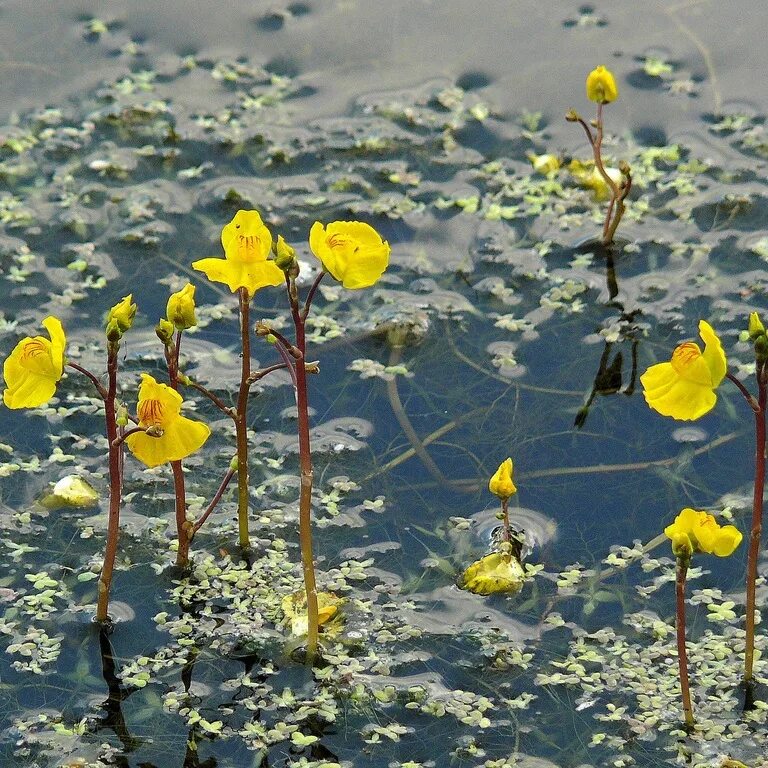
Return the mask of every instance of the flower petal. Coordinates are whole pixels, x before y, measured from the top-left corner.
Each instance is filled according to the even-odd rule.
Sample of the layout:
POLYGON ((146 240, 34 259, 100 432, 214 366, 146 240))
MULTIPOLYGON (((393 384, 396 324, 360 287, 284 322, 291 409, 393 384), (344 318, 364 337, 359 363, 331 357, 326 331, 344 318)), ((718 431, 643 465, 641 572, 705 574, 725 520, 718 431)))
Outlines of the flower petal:
POLYGON ((712 327, 706 321, 702 320, 699 323, 699 332, 701 337, 705 344, 703 355, 702 355, 709 368, 713 387, 719 386, 726 374, 727 370, 727 360, 720 340, 712 327))

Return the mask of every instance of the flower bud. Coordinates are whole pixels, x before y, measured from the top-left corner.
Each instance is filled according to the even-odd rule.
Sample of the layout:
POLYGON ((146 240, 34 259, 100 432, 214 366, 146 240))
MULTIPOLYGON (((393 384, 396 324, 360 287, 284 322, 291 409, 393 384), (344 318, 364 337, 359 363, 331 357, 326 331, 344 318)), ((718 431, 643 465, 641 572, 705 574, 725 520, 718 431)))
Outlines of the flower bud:
POLYGON ((109 311, 106 323, 106 328, 107 338, 111 341, 118 341, 126 331, 130 329, 137 310, 136 304, 132 303, 132 293, 125 297, 109 311))
POLYGON ((155 332, 157 336, 164 345, 167 346, 171 344, 175 328, 172 322, 164 318, 162 318, 155 327, 155 332))
POLYGON ((571 122, 575 122, 579 120, 579 116, 577 112, 573 109, 569 109, 565 116, 566 121, 571 122))
POLYGON ((189 283, 183 289, 171 295, 168 301, 166 311, 168 321, 179 331, 187 330, 197 325, 197 321, 195 315, 195 303, 194 298, 195 286, 189 283))
POLYGON ((296 263, 295 250, 291 245, 287 244, 282 235, 278 235, 277 241, 273 245, 272 249, 275 256, 274 261, 277 266, 286 273, 293 268, 296 263))
POLYGON ((674 533, 671 539, 672 551, 676 558, 687 564, 691 559, 693 552, 693 546, 689 536, 683 533, 674 533))
POLYGON ((489 490, 502 500, 507 499, 513 495, 517 490, 513 482, 512 476, 513 472, 513 463, 510 457, 500 464, 496 472, 491 478, 489 482, 489 490))
POLYGON ((748 332, 750 338, 754 340, 765 335, 765 328, 757 312, 751 312, 749 318, 748 332))
POLYGON ((614 101, 618 96, 618 91, 613 74, 605 67, 601 65, 590 72, 586 81, 586 90, 587 96, 590 100, 599 104, 605 104, 614 101))

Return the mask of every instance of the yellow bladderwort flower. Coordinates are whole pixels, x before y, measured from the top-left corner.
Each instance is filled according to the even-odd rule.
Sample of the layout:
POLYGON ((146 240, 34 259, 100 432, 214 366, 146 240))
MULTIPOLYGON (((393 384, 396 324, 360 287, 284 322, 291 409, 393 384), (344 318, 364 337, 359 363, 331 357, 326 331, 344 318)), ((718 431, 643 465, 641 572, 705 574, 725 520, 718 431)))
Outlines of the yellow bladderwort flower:
POLYGON ((239 210, 230 222, 222 228, 221 239, 226 258, 207 258, 193 262, 192 267, 205 273, 210 281, 226 283, 232 292, 244 287, 252 297, 262 287, 282 285, 285 281, 285 275, 273 261, 268 259, 272 244, 272 236, 268 228, 264 225, 258 212, 254 210, 239 210))
POLYGON ((525 580, 525 573, 523 567, 517 558, 510 552, 495 552, 485 556, 468 567, 462 576, 460 586, 464 589, 480 595, 488 595, 498 593, 509 593, 513 594, 519 592, 525 580))
POLYGON ((131 328, 137 309, 137 305, 132 302, 132 293, 125 297, 117 304, 111 308, 108 314, 105 327, 107 338, 111 341, 118 341, 126 331, 131 328))
MULTIPOLYGON (((308 631, 308 619, 306 599, 306 594, 303 590, 286 596, 282 600, 281 606, 284 613, 283 623, 290 627, 291 633, 296 636, 305 636, 308 631)), ((318 626, 324 627, 324 633, 334 635, 333 630, 338 630, 342 626, 340 610, 345 600, 330 592, 317 592, 318 608, 318 626)))
POLYGON ((703 353, 695 342, 685 342, 674 350, 671 361, 651 366, 641 377, 645 400, 649 406, 661 414, 680 420, 696 420, 714 407, 717 398, 715 391, 727 373, 727 362, 720 340, 711 326, 703 319, 699 324, 699 333, 705 345, 703 353))
POLYGON ((539 155, 529 151, 526 156, 532 165, 534 170, 538 173, 548 176, 555 174, 562 164, 561 158, 556 155, 548 153, 539 155))
POLYGON ((198 450, 205 442, 210 434, 210 429, 206 424, 192 420, 180 415, 182 398, 180 394, 167 385, 159 383, 150 375, 142 373, 142 383, 139 390, 137 413, 139 420, 139 426, 143 429, 150 429, 152 433, 138 432, 127 436, 125 441, 135 457, 149 467, 154 467, 168 462, 181 460, 198 450))
POLYGON ((489 482, 489 491, 501 499, 507 499, 516 493, 517 489, 513 481, 513 463, 510 457, 501 463, 489 482))
POLYGON ((601 104, 610 103, 618 98, 618 91, 613 73, 604 66, 600 65, 590 72, 586 80, 586 89, 587 97, 592 101, 601 104))
POLYGON ((176 329, 180 331, 187 330, 197 325, 197 321, 195 315, 195 302, 194 298, 195 290, 195 286, 189 283, 180 290, 174 293, 170 296, 167 304, 166 313, 168 321, 172 323, 176 329))
POLYGON ((701 552, 726 557, 733 553, 742 541, 742 534, 735 526, 731 525, 720 526, 712 515, 702 511, 697 511, 690 508, 684 508, 678 515, 673 523, 664 529, 664 533, 672 542, 673 553, 679 557, 689 557, 691 552, 701 552))
POLYGON ((49 332, 50 340, 40 336, 23 338, 16 346, 4 363, 3 371, 6 387, 3 393, 3 401, 8 408, 15 409, 37 407, 47 402, 55 393, 56 385, 63 374, 66 339, 61 322, 52 315, 43 320, 42 326, 49 332))
POLYGON ((327 228, 319 222, 315 222, 311 228, 309 236, 309 245, 314 255, 322 262, 324 269, 346 288, 357 289, 371 286, 379 279, 388 266, 390 251, 389 243, 383 240, 373 227, 365 223, 356 221, 350 222, 337 221, 328 224, 327 228))

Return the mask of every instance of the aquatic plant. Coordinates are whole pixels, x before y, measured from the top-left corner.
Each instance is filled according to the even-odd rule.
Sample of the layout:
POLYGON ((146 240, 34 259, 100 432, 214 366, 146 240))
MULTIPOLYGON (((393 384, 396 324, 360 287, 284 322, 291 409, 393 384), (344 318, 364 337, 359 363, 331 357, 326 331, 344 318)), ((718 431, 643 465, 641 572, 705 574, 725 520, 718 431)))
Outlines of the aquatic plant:
POLYGON ((501 500, 501 510, 498 516, 502 522, 499 541, 496 546, 496 551, 489 553, 470 565, 463 573, 460 579, 460 586, 468 591, 483 595, 498 593, 516 593, 520 591, 525 579, 525 572, 520 561, 521 543, 517 534, 513 533, 509 517, 509 500, 517 491, 513 478, 513 463, 511 458, 506 458, 489 480, 488 489, 501 500))
POLYGON ((578 161, 571 165, 571 170, 584 184, 593 188, 599 200, 604 197, 603 184, 608 193, 609 202, 604 221, 601 242, 605 247, 611 244, 625 211, 625 201, 632 187, 632 178, 630 166, 626 161, 622 161, 616 169, 607 168, 602 157, 602 145, 604 136, 603 107, 618 98, 618 90, 614 76, 610 70, 601 65, 590 72, 586 80, 586 92, 588 99, 597 104, 597 115, 590 125, 572 108, 566 115, 566 121, 579 123, 584 130, 593 153, 594 169, 590 170, 578 161))
POLYGON ((742 540, 742 533, 733 525, 720 526, 712 515, 702 511, 685 508, 678 514, 673 523, 664 529, 664 533, 671 541, 673 553, 676 559, 676 629, 679 675, 686 729, 691 730, 695 724, 690 692, 686 643, 685 601, 685 588, 686 576, 693 554, 697 552, 713 554, 724 558, 733 553, 742 540))
POLYGON ((755 373, 758 391, 756 399, 738 378, 727 369, 727 360, 719 338, 712 327, 703 319, 699 324, 699 332, 705 343, 704 351, 694 342, 688 341, 676 347, 670 361, 651 366, 641 377, 644 396, 650 408, 664 415, 680 420, 695 420, 706 414, 715 406, 717 399, 715 391, 725 377, 735 385, 753 412, 755 420, 755 462, 751 527, 746 576, 746 585, 744 682, 746 686, 745 706, 752 706, 757 566, 761 537, 766 455, 766 407, 768 403, 768 336, 757 312, 751 312, 749 319, 749 326, 744 336, 753 342, 755 358, 755 373))

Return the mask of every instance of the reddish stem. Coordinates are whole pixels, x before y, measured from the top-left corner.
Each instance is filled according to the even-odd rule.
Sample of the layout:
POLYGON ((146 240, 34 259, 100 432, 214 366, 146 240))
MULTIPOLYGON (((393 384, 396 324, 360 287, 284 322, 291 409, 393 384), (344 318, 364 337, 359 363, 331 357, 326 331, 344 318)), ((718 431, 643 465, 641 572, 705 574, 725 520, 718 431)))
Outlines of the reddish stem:
POLYGON ((116 403, 118 356, 119 343, 109 342, 107 362, 108 383, 105 401, 105 423, 108 446, 109 478, 110 489, 107 538, 103 564, 98 583, 98 596, 96 620, 102 624, 109 620, 108 611, 112 577, 118 544, 121 497, 122 475, 121 467, 122 445, 119 439, 116 417, 116 403))
POLYGON ((319 629, 317 591, 314 567, 311 521, 311 497, 313 481, 313 471, 309 424, 307 378, 305 363, 306 353, 305 322, 298 305, 295 282, 287 277, 288 294, 296 333, 296 345, 302 356, 294 367, 295 372, 300 466, 299 536, 306 596, 308 625, 307 640, 307 661, 313 663, 317 650, 319 629))
POLYGON ((755 612, 757 568, 761 539, 763 502, 765 475, 766 415, 766 403, 767 399, 764 364, 758 363, 757 370, 758 394, 758 410, 755 414, 755 431, 756 435, 755 454, 755 474, 753 496, 753 511, 748 554, 746 586, 745 663, 744 672, 744 683, 748 688, 752 685, 755 636, 755 612))
POLYGON ((194 524, 191 531, 190 541, 206 521, 217 505, 237 470, 231 467, 225 475, 219 488, 203 514, 194 524))
POLYGON ((688 561, 678 557, 676 576, 676 632, 680 683, 686 729, 690 731, 694 726, 694 720, 690 694, 686 640, 685 597, 685 587, 688 561))
POLYGON ((241 356, 241 379, 235 417, 236 440, 238 464, 237 468, 238 478, 238 520, 239 544, 244 551, 248 551, 250 547, 248 520, 249 491, 248 484, 248 468, 247 417, 247 405, 250 386, 249 382, 250 374, 250 338, 249 297, 247 289, 241 287, 238 292, 240 315, 240 325, 242 345, 241 356))

